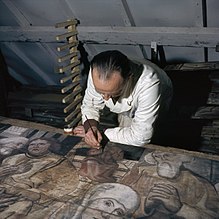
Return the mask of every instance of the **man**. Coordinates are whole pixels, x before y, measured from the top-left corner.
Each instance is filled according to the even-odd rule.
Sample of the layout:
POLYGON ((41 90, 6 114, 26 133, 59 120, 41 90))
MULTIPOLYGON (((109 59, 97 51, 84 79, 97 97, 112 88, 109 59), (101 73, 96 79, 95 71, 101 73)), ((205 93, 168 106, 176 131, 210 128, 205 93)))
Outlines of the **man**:
POLYGON ((118 51, 105 51, 95 56, 91 62, 91 68, 88 77, 87 89, 86 90, 81 109, 83 126, 79 126, 74 129, 74 134, 85 138, 85 142, 93 148, 101 148, 101 141, 103 137, 97 127, 99 122, 100 116, 99 112, 106 106, 110 109, 110 111, 118 114, 119 127, 112 128, 108 128, 104 131, 104 135, 112 142, 114 142, 137 146, 142 146, 150 142, 154 132, 155 123, 158 117, 168 110, 169 105, 172 95, 172 85, 170 80, 164 71, 149 61, 145 60, 143 64, 138 62, 129 60, 125 55, 118 51))

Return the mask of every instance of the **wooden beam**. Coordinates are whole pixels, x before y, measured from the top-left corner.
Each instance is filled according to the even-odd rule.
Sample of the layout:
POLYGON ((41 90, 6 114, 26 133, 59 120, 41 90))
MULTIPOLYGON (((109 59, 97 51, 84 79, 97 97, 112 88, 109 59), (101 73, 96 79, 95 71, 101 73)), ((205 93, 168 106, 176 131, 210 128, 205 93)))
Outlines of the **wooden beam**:
POLYGON ((51 85, 55 85, 56 83, 53 78, 48 75, 47 72, 44 72, 42 66, 37 65, 32 59, 25 54, 23 50, 21 50, 19 46, 17 44, 13 42, 13 43, 8 44, 4 43, 8 50, 9 49, 15 54, 19 57, 20 61, 21 60, 35 72, 44 80, 45 80, 51 85))
MULTIPOLYGON (((78 34, 78 40, 87 43, 109 44, 128 45, 146 45, 150 46, 152 41, 156 41, 158 45, 170 46, 197 47, 214 47, 219 44, 219 28, 201 27, 122 27, 100 26, 77 26, 78 34)), ((46 27, 38 26, 26 28, 16 27, 0 26, 0 41, 9 42, 13 41, 18 42, 57 42, 55 38, 57 35, 63 33, 63 30, 57 29, 54 27, 46 27)))
POLYGON ((76 98, 76 97, 81 91, 79 84, 80 83, 75 83, 75 87, 76 86, 73 91, 73 92, 68 95, 62 99, 62 103, 67 103, 71 101, 75 98, 76 98))
POLYGON ((26 18, 22 12, 21 14, 21 12, 17 7, 15 3, 14 5, 14 1, 2 0, 2 1, 10 11, 12 13, 19 25, 24 27, 25 26, 29 26, 31 25, 27 18, 27 16, 26 18))
MULTIPOLYGON (((74 61, 70 64, 66 66, 61 66, 63 67, 58 68, 58 72, 61 73, 63 73, 69 70, 70 69, 72 69, 80 64, 80 61, 77 60, 72 60, 74 61)), ((76 57, 72 58, 74 59, 76 57)))
MULTIPOLYGON (((120 6, 121 15, 123 18, 125 26, 134 26, 134 27, 136 26, 135 21, 130 10, 129 5, 128 6, 127 0, 120 0, 122 1, 118 1, 118 3, 120 6)), ((139 47, 143 57, 146 59, 148 58, 146 57, 148 57, 145 49, 143 45, 139 45, 139 47)))
POLYGON ((57 23, 55 26, 56 28, 65 27, 72 25, 75 25, 79 22, 75 19, 71 19, 73 20, 68 20, 64 22, 57 23))
POLYGON ((71 71, 71 73, 61 79, 60 80, 61 85, 62 84, 70 80, 72 80, 72 79, 80 74, 80 68, 81 67, 78 66, 74 67, 71 71))
POLYGON ((57 47, 57 51, 62 51, 66 49, 69 49, 73 47, 77 47, 78 46, 78 42, 76 41, 74 42, 68 43, 57 47))

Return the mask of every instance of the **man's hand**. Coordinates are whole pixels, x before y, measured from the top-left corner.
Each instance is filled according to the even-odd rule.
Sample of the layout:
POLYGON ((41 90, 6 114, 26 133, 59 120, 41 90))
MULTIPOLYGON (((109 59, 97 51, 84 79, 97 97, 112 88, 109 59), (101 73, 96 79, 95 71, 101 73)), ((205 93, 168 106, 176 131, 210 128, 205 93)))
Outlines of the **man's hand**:
POLYGON ((73 131, 73 134, 76 136, 83 137, 84 139, 85 135, 85 130, 83 125, 82 125, 75 127, 73 131))
POLYGON ((15 195, 6 193, 6 189, 2 187, 0 187, 0 212, 4 211, 5 209, 9 207, 9 205, 16 203, 17 200, 18 202, 19 196, 20 195, 15 195))
POLYGON ((100 143, 102 139, 102 136, 100 132, 97 128, 96 126, 92 126, 92 129, 90 127, 87 132, 86 134, 85 131, 84 126, 80 125, 80 126, 75 127, 73 131, 74 135, 76 136, 83 137, 86 143, 87 144, 91 146, 91 147, 96 149, 100 149, 101 146, 100 143), (92 130, 93 129, 93 131, 92 130))
POLYGON ((177 189, 172 186, 173 185, 167 184, 157 184, 152 187, 145 201, 145 211, 151 211, 152 208, 156 208, 157 207, 161 204, 171 213, 175 213, 174 214, 179 211, 182 206, 182 204, 179 197, 177 189))
POLYGON ((9 176, 15 174, 19 174, 27 172, 32 169, 33 164, 27 162, 16 166, 17 165, 13 165, 3 166, 0 168, 0 178, 3 177, 9 176))
POLYGON ((100 143, 102 139, 102 136, 100 132, 97 128, 96 126, 91 126, 93 127, 90 127, 85 135, 85 142, 93 148, 100 149, 101 146, 100 143))

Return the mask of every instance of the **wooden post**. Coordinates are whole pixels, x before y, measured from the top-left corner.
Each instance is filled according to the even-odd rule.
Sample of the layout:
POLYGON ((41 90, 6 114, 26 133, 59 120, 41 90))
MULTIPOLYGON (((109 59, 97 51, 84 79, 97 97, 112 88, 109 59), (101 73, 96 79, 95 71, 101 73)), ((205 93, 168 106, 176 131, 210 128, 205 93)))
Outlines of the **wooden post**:
POLYGON ((78 33, 76 27, 78 23, 76 19, 71 19, 73 20, 68 20, 64 22, 58 23, 54 26, 57 28, 65 28, 67 32, 60 35, 56 36, 56 40, 60 41, 65 39, 66 44, 57 47, 57 51, 61 52, 66 51, 66 54, 58 58, 58 63, 64 63, 63 66, 58 67, 57 72, 65 75, 60 81, 61 84, 65 84, 61 90, 61 93, 67 94, 62 100, 63 103, 70 103, 64 109, 66 126, 67 127, 71 128, 81 123, 81 110, 80 110, 82 99, 82 94, 81 96, 82 89, 80 83, 80 68, 79 53, 77 47, 79 43, 77 39, 77 35, 78 33))

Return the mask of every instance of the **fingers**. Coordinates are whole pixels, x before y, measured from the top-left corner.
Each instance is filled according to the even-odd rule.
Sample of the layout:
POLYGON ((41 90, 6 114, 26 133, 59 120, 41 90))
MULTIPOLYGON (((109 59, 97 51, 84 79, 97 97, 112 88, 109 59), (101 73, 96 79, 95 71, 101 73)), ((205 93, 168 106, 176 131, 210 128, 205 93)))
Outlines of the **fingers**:
POLYGON ((102 141, 102 136, 100 132, 98 130, 97 135, 97 139, 99 143, 102 141))
POLYGON ((103 153, 103 150, 100 148, 101 149, 91 148, 88 152, 87 154, 90 156, 98 155, 103 153))
POLYGON ((101 147, 100 143, 102 139, 102 136, 98 129, 96 127, 92 127, 92 129, 88 129, 87 133, 85 133, 85 130, 83 126, 81 125, 82 126, 78 126, 74 128, 73 133, 76 136, 83 137, 86 143, 87 144, 94 148, 99 149, 101 147), (92 130, 93 128, 93 132, 92 130))
POLYGON ((85 137, 85 131, 83 126, 81 125, 82 126, 78 126, 74 128, 73 133, 75 136, 84 137, 85 137))
POLYGON ((93 129, 93 132, 90 128, 85 135, 85 142, 92 147, 98 149, 101 147, 100 143, 102 139, 102 135, 101 134, 97 129, 93 129))
POLYGON ((92 132, 87 132, 85 136, 85 142, 89 145, 94 148, 97 148, 97 150, 100 146, 100 144, 96 138, 93 134, 92 132))
POLYGON ((176 188, 171 185, 167 184, 156 184, 151 188, 148 196, 147 199, 153 201, 160 201, 158 200, 165 202, 165 200, 169 200, 169 201, 173 199, 177 199, 178 195, 176 188))
POLYGON ((148 208, 152 205, 155 205, 161 203, 168 211, 173 212, 178 212, 182 205, 177 189, 172 185, 168 184, 155 184, 151 189, 145 203, 145 207, 148 208))

